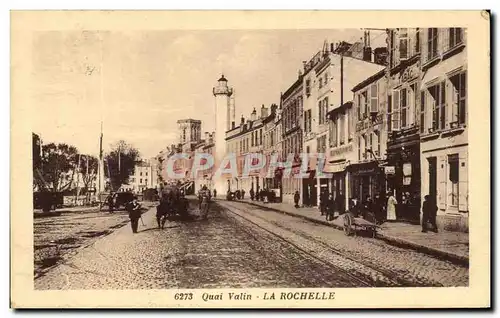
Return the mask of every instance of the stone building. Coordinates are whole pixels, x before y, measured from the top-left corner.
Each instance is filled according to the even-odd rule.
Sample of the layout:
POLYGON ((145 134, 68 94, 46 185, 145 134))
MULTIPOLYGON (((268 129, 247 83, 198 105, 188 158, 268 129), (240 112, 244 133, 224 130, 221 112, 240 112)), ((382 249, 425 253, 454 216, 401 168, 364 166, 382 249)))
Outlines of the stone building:
POLYGON ((387 81, 385 68, 353 87, 354 99, 353 125, 349 129, 353 132, 354 156, 348 168, 349 174, 349 197, 364 201, 368 197, 374 199, 377 194, 385 199, 386 191, 386 173, 391 174, 392 169, 385 169, 387 141, 387 81))
POLYGON ((435 198, 439 209, 437 219, 438 227, 453 230, 468 231, 468 136, 467 79, 466 28, 427 28, 419 30, 422 39, 421 58, 423 77, 421 83, 421 98, 419 106, 420 134, 420 145, 421 189, 422 195, 429 195, 435 198))
POLYGON ((388 85, 388 94, 387 115, 388 125, 387 166, 394 170, 394 174, 387 174, 387 188, 394 193, 398 204, 396 213, 397 219, 413 222, 419 222, 421 199, 420 144, 417 109, 420 104, 421 70, 420 62, 422 30, 418 28, 402 28, 398 29, 388 29, 389 64, 387 69, 388 85))
MULTIPOLYGON (((264 127, 264 137, 262 149, 267 162, 268 167, 272 156, 278 156, 278 161, 282 162, 281 142, 282 137, 281 134, 281 111, 276 104, 271 104, 271 112, 268 117, 261 119, 264 127)), ((272 176, 270 177, 266 175, 264 178, 263 187, 266 189, 273 190, 281 201, 281 194, 282 190, 281 181, 281 169, 278 168, 271 172, 272 176)))
POLYGON ((243 171, 245 156, 250 153, 262 153, 263 139, 263 119, 268 116, 268 108, 262 105, 259 117, 257 117, 257 110, 254 108, 249 119, 246 120, 242 115, 239 126, 236 126, 226 132, 226 137, 227 153, 236 155, 237 163, 238 176, 225 180, 224 194, 228 189, 234 191, 243 189, 248 193, 252 187, 256 191, 260 190, 263 184, 262 178, 258 172, 252 173, 247 177, 244 178, 243 171))
POLYGON ((302 127, 303 121, 302 117, 303 111, 303 75, 299 72, 298 79, 281 95, 282 115, 281 113, 282 139, 282 160, 286 160, 291 153, 294 159, 292 165, 292 173, 289 178, 282 177, 282 200, 286 203, 293 204, 293 195, 298 190, 301 197, 300 204, 302 204, 302 180, 294 177, 299 172, 301 163, 299 154, 303 151, 303 132, 302 127))
POLYGON ((352 117, 351 104, 345 102, 352 99, 352 88, 359 83, 385 67, 372 62, 371 48, 369 54, 364 54, 365 60, 352 57, 346 54, 351 47, 343 41, 335 47, 333 43, 324 45, 323 50, 317 53, 309 62, 304 64, 304 113, 303 117, 304 123, 304 145, 305 151, 317 158, 309 161, 309 178, 303 179, 303 195, 305 205, 318 206, 321 191, 331 192, 331 186, 336 184, 343 189, 346 185, 345 174, 340 173, 333 177, 343 178, 343 181, 328 182, 332 175, 324 172, 332 169, 337 173, 342 172, 338 168, 327 167, 336 163, 337 158, 328 158, 331 151, 336 152, 350 142, 348 129, 351 125, 349 121, 352 117), (335 139, 330 140, 330 136, 335 139))

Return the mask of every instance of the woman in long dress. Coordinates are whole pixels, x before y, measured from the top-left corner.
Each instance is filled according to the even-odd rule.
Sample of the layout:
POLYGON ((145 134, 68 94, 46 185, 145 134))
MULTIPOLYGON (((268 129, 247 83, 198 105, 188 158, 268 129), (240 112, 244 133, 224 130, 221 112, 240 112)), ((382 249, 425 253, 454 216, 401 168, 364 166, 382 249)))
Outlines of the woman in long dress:
POLYGON ((392 192, 390 192, 386 195, 388 196, 387 207, 387 219, 388 221, 392 221, 396 220, 396 207, 397 201, 392 192))

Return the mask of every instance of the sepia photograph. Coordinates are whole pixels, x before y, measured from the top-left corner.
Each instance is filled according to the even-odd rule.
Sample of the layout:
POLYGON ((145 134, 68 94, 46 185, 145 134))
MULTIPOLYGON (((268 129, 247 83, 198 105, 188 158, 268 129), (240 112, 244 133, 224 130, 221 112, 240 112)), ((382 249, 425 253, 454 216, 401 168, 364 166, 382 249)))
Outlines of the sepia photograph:
POLYGON ((366 307, 489 307, 490 252, 489 159, 489 13, 485 11, 231 12, 12 11, 11 15, 12 157, 23 157, 11 167, 12 307, 214 307, 218 308, 287 307, 357 308, 366 307), (363 305, 356 301, 356 295, 363 295, 363 305), (125 301, 122 292, 135 296, 125 301))

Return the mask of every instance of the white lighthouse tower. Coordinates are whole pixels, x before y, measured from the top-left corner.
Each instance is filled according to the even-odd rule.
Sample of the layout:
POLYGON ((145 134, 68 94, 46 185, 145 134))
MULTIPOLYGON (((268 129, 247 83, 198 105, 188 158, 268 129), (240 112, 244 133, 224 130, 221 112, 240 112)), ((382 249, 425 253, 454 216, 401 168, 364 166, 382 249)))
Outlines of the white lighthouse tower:
MULTIPOLYGON (((231 129, 231 107, 230 98, 233 94, 233 90, 230 86, 229 88, 227 79, 222 75, 217 84, 213 89, 213 93, 215 97, 215 147, 214 151, 215 167, 217 170, 226 153, 226 141, 225 143, 226 132, 231 129)), ((213 184, 219 195, 223 196, 226 192, 228 188, 227 185, 227 181, 221 178, 213 179, 213 184)))

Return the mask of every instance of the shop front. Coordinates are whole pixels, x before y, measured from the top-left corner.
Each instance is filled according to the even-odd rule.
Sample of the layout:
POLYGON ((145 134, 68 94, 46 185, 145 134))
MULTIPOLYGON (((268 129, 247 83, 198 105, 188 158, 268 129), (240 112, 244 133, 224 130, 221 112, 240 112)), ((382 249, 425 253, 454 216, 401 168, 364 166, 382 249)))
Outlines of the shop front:
POLYGON ((350 188, 350 202, 366 202, 369 197, 373 201, 377 195, 384 199, 386 190, 386 180, 384 170, 376 161, 372 161, 368 162, 352 164, 348 167, 350 178, 349 190, 350 188))
POLYGON ((347 177, 348 179, 346 168, 349 162, 344 159, 340 159, 342 160, 330 161, 325 165, 324 172, 330 174, 329 185, 329 192, 332 196, 335 202, 339 202, 341 211, 345 211, 346 207, 347 181, 347 177))
POLYGON ((420 159, 420 140, 418 134, 408 130, 403 136, 399 132, 392 135, 388 145, 387 158, 388 166, 394 167, 394 174, 388 175, 387 184, 388 190, 394 194, 397 201, 396 215, 398 220, 407 221, 413 223, 420 223, 421 190, 420 192, 421 182, 420 159))

